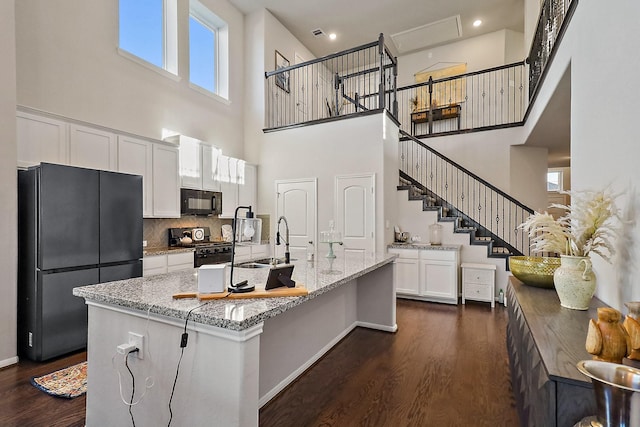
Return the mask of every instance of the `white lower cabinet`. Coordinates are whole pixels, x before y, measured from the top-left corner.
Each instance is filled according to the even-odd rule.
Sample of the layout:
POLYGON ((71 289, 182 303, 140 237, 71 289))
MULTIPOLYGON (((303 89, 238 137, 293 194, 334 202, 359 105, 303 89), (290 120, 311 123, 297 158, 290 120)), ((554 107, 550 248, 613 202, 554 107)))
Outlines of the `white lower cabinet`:
POLYGON ((495 305, 495 274, 496 266, 492 264, 480 264, 464 263, 461 265, 462 273, 462 304, 465 304, 465 300, 472 300, 490 302, 492 309, 495 305))
POLYGON ((417 298, 424 300, 454 304, 458 304, 459 262, 459 252, 456 248, 451 250, 435 249, 389 249, 389 253, 394 253, 400 255, 396 260, 396 291, 399 297, 417 298))
POLYGON ((173 253, 156 255, 148 255, 143 257, 143 276, 145 277, 158 274, 193 269, 194 267, 194 256, 193 252, 181 252, 177 253, 173 253))

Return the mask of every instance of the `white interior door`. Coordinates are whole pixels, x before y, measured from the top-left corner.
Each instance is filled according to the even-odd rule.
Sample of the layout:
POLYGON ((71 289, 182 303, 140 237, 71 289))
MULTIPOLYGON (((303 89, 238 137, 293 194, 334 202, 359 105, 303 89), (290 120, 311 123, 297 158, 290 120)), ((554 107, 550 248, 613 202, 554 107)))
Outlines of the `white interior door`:
POLYGON ((343 245, 341 249, 346 253, 373 254, 375 250, 375 174, 339 176, 335 177, 336 210, 336 229, 342 233, 343 239, 343 245))
MULTIPOLYGON (((277 221, 280 216, 285 216, 289 226, 290 237, 289 239, 291 258, 305 259, 307 248, 310 242, 316 243, 317 223, 317 179, 290 180, 276 181, 277 213, 275 220, 274 237, 277 230, 277 221)), ((284 254, 284 241, 281 241, 281 246, 275 246, 275 255, 281 258, 284 254)), ((285 238, 285 226, 284 221, 280 224, 281 237, 285 238)))

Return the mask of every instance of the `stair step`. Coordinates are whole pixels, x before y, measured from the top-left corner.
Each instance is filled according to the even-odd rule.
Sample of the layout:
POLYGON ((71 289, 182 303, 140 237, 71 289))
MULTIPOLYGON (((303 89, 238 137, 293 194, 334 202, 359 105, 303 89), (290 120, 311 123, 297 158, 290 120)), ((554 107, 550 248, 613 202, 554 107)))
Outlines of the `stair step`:
POLYGON ((510 252, 507 248, 503 247, 493 247, 492 252, 492 253, 496 254, 500 253, 501 254, 510 254, 510 252))

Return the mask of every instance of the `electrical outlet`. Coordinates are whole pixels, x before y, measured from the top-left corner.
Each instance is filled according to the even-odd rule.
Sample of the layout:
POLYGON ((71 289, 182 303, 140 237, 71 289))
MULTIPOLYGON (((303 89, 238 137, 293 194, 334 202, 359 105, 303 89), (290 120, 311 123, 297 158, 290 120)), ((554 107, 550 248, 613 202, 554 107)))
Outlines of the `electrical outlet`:
POLYGON ((143 240, 142 245, 144 246, 142 247, 147 247, 147 240, 143 240))
POLYGON ((139 350, 134 354, 140 359, 144 359, 144 336, 140 334, 132 332, 129 332, 129 343, 135 345, 135 347, 139 350))

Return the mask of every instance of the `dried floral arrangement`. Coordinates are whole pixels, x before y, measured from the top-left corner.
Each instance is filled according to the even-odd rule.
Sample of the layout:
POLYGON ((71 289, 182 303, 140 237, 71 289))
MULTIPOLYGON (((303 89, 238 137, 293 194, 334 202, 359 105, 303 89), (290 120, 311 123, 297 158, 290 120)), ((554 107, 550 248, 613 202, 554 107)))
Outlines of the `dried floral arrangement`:
POLYGON ((613 242, 617 235, 617 224, 621 217, 614 201, 619 195, 613 193, 610 188, 600 191, 579 191, 561 192, 571 196, 571 205, 552 204, 551 207, 563 209, 566 213, 556 220, 548 212, 541 213, 537 212, 533 214, 523 223, 519 227, 528 233, 531 240, 531 247, 534 252, 548 252, 562 255, 587 256, 592 252, 598 254, 609 263, 615 252, 613 242))

